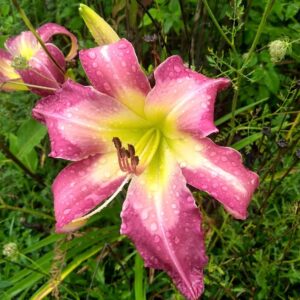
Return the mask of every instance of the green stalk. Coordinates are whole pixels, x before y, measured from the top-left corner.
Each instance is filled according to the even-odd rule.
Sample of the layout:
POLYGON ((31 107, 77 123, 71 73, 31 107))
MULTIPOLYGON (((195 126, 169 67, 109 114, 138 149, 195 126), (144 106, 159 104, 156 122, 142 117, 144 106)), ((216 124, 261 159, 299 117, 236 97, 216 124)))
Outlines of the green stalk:
POLYGON ((37 216, 45 219, 54 220, 54 218, 46 214, 35 210, 24 208, 12 206, 4 203, 5 204, 0 205, 0 210, 3 209, 11 210, 16 211, 17 211, 28 214, 37 216))
POLYGON ((51 291, 55 288, 73 271, 83 262, 93 256, 100 251, 103 246, 102 244, 99 246, 93 247, 93 248, 78 256, 62 271, 59 277, 55 280, 50 280, 39 289, 31 298, 31 300, 40 300, 44 298, 51 293, 51 291))
POLYGON ((260 23, 254 39, 251 46, 244 63, 242 69, 246 66, 251 57, 251 56, 256 48, 257 45, 260 37, 262 33, 267 18, 275 2, 275 0, 268 0, 267 4, 266 4, 264 12, 260 23))
POLYGON ((142 259, 138 253, 136 253, 135 257, 134 276, 134 286, 135 300, 146 300, 145 296, 144 281, 144 264, 142 259))
POLYGON ((235 46, 229 39, 224 32, 216 19, 213 13, 208 4, 207 0, 202 0, 205 7, 209 15, 217 29, 221 35, 232 49, 235 53, 236 54, 237 52, 235 46))

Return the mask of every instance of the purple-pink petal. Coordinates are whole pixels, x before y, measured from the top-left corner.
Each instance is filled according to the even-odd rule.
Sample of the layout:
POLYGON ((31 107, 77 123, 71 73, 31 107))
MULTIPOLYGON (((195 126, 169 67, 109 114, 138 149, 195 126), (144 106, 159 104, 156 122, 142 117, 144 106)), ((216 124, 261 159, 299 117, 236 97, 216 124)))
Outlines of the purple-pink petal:
POLYGON ((146 115, 151 119, 157 119, 158 116, 167 123, 169 123, 173 126, 175 131, 178 130, 202 137, 204 137, 214 132, 218 131, 214 124, 214 104, 217 92, 229 86, 230 82, 227 78, 212 79, 191 70, 184 65, 182 59, 178 56, 171 56, 156 69, 154 74, 156 82, 155 86, 149 94, 147 98, 145 107, 146 115))
POLYGON ((46 96, 54 93, 61 85, 65 79, 64 77, 65 63, 64 57, 62 53, 55 45, 51 44, 46 44, 47 48, 60 67, 60 70, 58 67, 49 57, 44 51, 43 49, 38 50, 38 52, 28 61, 29 67, 26 69, 18 69, 18 72, 21 76, 24 82, 28 84, 33 85, 39 86, 42 88, 30 88, 32 92, 42 96, 46 96))
MULTIPOLYGON (((80 160, 90 155, 107 152, 108 150, 101 135, 102 125, 103 118, 108 118, 113 112, 117 112, 121 109, 120 104, 110 97, 97 91, 91 87, 87 87, 68 80, 61 89, 57 91, 54 95, 45 98, 38 102, 33 111, 33 116, 47 125, 51 142, 51 151, 50 156, 72 160, 80 160)), ((110 139, 109 145, 113 146, 110 139)))
POLYGON ((207 258, 205 254, 204 241, 203 233, 201 229, 201 217, 191 193, 187 188, 185 180, 178 166, 173 164, 170 171, 164 170, 169 176, 168 184, 163 184, 158 172, 157 175, 157 190, 151 190, 151 182, 147 181, 147 170, 142 175, 133 179, 129 186, 126 199, 123 205, 123 209, 121 214, 122 220, 121 233, 127 235, 134 243, 139 252, 145 261, 146 266, 166 271, 173 280, 177 287, 188 299, 195 300, 202 294, 204 288, 203 281, 203 269, 207 262, 207 258))
POLYGON ((112 44, 86 50, 80 51, 79 56, 84 69, 92 85, 101 92, 105 93, 115 98, 133 110, 141 114, 143 113, 145 95, 150 91, 150 86, 147 78, 141 69, 139 64, 133 47, 131 43, 124 39, 121 40, 112 44))
POLYGON ((241 155, 238 151, 228 147, 222 147, 215 144, 208 138, 204 138, 195 142, 193 146, 186 147, 185 155, 186 163, 182 163, 182 171, 188 183, 193 186, 199 189, 207 192, 224 205, 225 209, 237 219, 244 219, 248 216, 247 209, 255 190, 258 186, 259 182, 259 178, 257 174, 249 170, 243 165, 241 155))
POLYGON ((51 41, 53 36, 56 35, 65 35, 70 38, 71 42, 71 48, 67 56, 66 55, 66 60, 68 61, 72 59, 76 56, 78 48, 77 38, 63 26, 53 23, 47 23, 43 25, 42 25, 37 31, 44 43, 51 41))
POLYGON ((53 184, 54 203, 56 223, 56 231, 61 232, 68 231, 68 224, 72 221, 88 213, 115 192, 115 191, 121 184, 125 177, 125 174, 120 173, 116 156, 114 152, 113 154, 100 155, 96 155, 70 165, 61 171, 59 175, 56 178, 53 184))

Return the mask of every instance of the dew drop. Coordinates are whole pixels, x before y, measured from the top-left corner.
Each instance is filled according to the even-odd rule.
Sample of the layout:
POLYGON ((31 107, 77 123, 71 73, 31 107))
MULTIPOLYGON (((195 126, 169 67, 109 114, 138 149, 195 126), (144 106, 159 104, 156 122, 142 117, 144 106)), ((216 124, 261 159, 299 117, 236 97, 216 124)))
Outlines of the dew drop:
POLYGON ((122 49, 120 50, 125 49, 127 48, 127 44, 121 43, 120 44, 118 47, 118 49, 122 49))
POLYGON ((180 162, 180 167, 183 168, 187 166, 186 162, 180 162))
POLYGON ((179 66, 175 65, 174 68, 175 72, 179 73, 181 70, 179 66))
POLYGON ((105 90, 110 91, 111 89, 110 85, 106 82, 103 84, 105 90))
POLYGON ((157 229, 158 228, 156 223, 152 223, 150 226, 150 228, 152 231, 156 231, 157 229))
POLYGON ((147 210, 143 210, 141 214, 141 216, 142 220, 146 220, 147 219, 149 215, 147 210))
POLYGON ((154 242, 157 243, 161 242, 160 241, 160 238, 157 234, 154 238, 154 242))
POLYGON ((93 68, 97 68, 98 66, 96 62, 93 62, 92 65, 93 68))
POLYGON ((88 54, 88 55, 91 59, 95 59, 96 58, 96 54, 92 51, 91 50, 88 54))
POLYGON ((87 186, 83 186, 81 189, 82 192, 83 190, 83 192, 87 190, 87 186))
POLYGON ((70 213, 71 209, 65 209, 63 212, 64 215, 68 215, 70 213))

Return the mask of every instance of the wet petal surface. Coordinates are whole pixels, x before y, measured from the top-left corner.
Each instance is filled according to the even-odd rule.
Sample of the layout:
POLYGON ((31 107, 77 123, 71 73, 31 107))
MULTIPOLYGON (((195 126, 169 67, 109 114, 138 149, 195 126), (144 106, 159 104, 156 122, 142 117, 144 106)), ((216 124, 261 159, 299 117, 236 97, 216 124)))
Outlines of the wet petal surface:
POLYGON ((218 130, 213 123, 214 117, 214 104, 217 92, 225 88, 231 83, 227 78, 213 79, 206 77, 187 68, 183 63, 182 59, 178 56, 172 56, 160 65, 154 72, 156 82, 155 86, 149 94, 146 100, 145 111, 147 117, 155 122, 160 123, 165 122, 165 134, 171 135, 178 130, 190 133, 202 137, 206 136, 218 130))
POLYGON ((69 228, 76 229, 68 226, 71 221, 80 217, 81 217, 89 212, 115 192, 124 179, 126 174, 120 171, 115 152, 104 155, 96 155, 70 165, 61 171, 54 181, 53 186, 54 201, 56 224, 56 231, 59 232, 69 231, 69 228))
POLYGON ((204 247, 203 234, 201 230, 201 217, 191 193, 186 186, 186 182, 179 167, 169 151, 164 146, 156 156, 143 174, 133 179, 129 186, 126 199, 123 205, 121 233, 125 234, 130 237, 145 261, 146 266, 165 270, 173 279, 179 290, 189 299, 197 299, 203 291, 203 268, 207 261, 204 247))
POLYGON ((183 173, 188 183, 193 186, 199 189, 207 192, 224 205, 225 209, 236 218, 244 220, 247 216, 247 208, 251 200, 253 194, 258 185, 259 180, 257 174, 244 167, 240 153, 232 148, 219 146, 215 144, 208 138, 196 139, 186 137, 181 140, 174 140, 169 142, 172 147, 180 164, 183 173))
POLYGON ((125 38, 115 43, 91 49, 80 51, 80 59, 84 69, 90 81, 95 88, 102 92, 114 97, 139 115, 144 116, 144 103, 146 95, 150 90, 150 86, 147 78, 141 69, 139 64, 133 47, 125 38))

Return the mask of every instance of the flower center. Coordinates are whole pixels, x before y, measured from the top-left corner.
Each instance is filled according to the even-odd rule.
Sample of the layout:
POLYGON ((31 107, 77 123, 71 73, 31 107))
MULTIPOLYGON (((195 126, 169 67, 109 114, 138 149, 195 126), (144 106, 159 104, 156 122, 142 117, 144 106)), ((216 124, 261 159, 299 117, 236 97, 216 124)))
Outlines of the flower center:
POLYGON ((113 142, 117 151, 119 166, 122 171, 138 175, 138 174, 142 173, 146 166, 150 163, 158 148, 161 140, 161 131, 155 128, 151 128, 146 130, 139 140, 135 145, 128 144, 128 148, 123 147, 120 139, 116 137, 113 138, 113 142))

